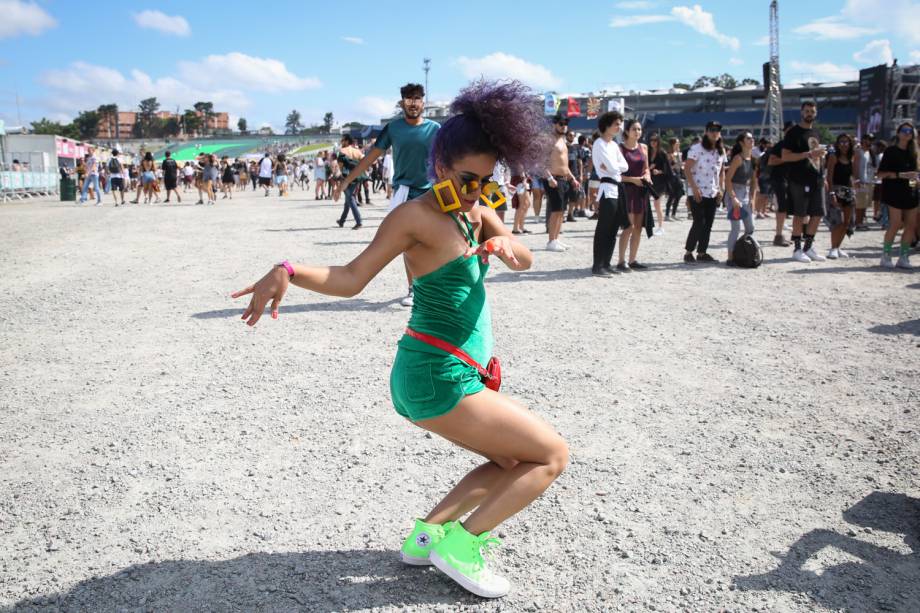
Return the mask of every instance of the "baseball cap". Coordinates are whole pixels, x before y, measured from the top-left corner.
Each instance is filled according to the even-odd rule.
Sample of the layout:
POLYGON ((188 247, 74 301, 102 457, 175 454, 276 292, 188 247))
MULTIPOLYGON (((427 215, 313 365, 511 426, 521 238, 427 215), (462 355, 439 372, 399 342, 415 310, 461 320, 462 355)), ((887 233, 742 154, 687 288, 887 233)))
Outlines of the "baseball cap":
POLYGON ((554 116, 553 123, 556 124, 568 125, 569 119, 562 114, 558 113, 554 116))
POLYGON ((714 130, 721 131, 722 125, 716 121, 712 120, 707 123, 705 127, 706 131, 712 131, 714 130))

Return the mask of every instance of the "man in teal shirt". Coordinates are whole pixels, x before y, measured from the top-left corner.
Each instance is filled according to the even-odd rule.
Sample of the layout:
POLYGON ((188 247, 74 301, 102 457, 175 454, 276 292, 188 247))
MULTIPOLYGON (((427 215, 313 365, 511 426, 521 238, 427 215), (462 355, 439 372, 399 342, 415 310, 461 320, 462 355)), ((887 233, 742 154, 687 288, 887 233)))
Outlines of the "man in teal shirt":
MULTIPOLYGON (((427 163, 432 142, 440 125, 422 116, 424 109, 424 89, 422 85, 410 83, 400 88, 401 100, 399 104, 404 116, 387 123, 371 150, 335 189, 333 199, 337 201, 342 191, 353 181, 367 170, 388 148, 392 147, 394 164, 393 177, 394 192, 388 211, 411 199, 416 198, 431 188, 431 183, 427 171, 427 163)), ((412 279, 407 266, 406 270, 409 287, 408 295, 401 300, 402 306, 413 306, 412 279)))

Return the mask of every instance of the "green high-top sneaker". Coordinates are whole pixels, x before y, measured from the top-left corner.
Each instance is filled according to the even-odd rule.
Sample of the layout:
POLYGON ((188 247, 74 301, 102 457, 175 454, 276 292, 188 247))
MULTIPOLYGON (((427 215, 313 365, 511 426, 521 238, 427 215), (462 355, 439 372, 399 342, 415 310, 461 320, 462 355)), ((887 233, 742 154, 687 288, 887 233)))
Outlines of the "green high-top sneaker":
POLYGON ((431 548, 443 538, 448 528, 456 522, 448 522, 442 525, 427 523, 420 519, 416 519, 414 529, 403 543, 401 550, 401 560, 407 564, 421 566, 430 565, 429 554, 431 548))
POLYGON ((510 584, 507 579, 496 574, 491 570, 483 556, 490 548, 501 544, 498 538, 490 538, 488 531, 476 536, 469 533, 460 522, 455 522, 447 531, 446 535, 431 549, 429 556, 431 563, 467 590, 481 597, 488 598, 496 598, 506 595, 510 589, 510 584))

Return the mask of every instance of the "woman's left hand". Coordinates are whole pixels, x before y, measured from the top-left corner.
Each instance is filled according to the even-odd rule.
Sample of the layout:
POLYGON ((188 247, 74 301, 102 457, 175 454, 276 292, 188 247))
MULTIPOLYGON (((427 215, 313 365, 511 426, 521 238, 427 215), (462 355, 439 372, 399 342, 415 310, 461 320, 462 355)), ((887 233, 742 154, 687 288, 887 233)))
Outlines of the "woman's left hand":
POLYGON ((489 239, 475 247, 470 247, 465 254, 467 258, 475 256, 479 256, 483 263, 488 263, 488 259, 490 255, 495 255, 510 262, 515 266, 520 265, 513 251, 513 242, 510 238, 503 236, 498 236, 489 239))

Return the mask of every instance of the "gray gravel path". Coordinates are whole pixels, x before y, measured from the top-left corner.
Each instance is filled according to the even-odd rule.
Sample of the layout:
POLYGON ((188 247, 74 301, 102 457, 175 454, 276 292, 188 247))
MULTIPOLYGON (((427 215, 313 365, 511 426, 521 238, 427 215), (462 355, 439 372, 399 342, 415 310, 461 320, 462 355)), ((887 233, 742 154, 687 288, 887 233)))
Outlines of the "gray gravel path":
MULTIPOLYGON (((574 247, 564 255, 544 252, 545 234, 525 237, 537 256, 533 270, 519 274, 493 267, 488 284, 507 391, 548 420, 570 442, 572 465, 540 500, 501 527, 497 562, 514 583, 510 596, 490 603, 470 596, 433 570, 402 567, 396 552, 414 517, 423 513, 476 462, 473 456, 406 424, 392 409, 388 395, 388 371, 408 312, 397 304, 405 289, 401 262, 395 261, 357 298, 342 301, 292 289, 277 321, 266 318, 253 331, 238 321, 244 304, 228 297, 284 257, 307 263, 344 263, 366 246, 384 213, 382 200, 363 210, 367 226, 358 232, 334 227, 341 205, 250 195, 212 206, 78 207, 51 201, 0 205, 0 611, 265 611, 440 610, 497 611, 920 610, 920 308, 920 274, 879 271, 879 232, 858 233, 847 246, 856 259, 805 266, 790 261, 791 251, 766 246, 767 265, 755 271, 678 264, 689 222, 667 223, 665 236, 644 242, 640 257, 651 270, 608 280, 588 276, 594 222, 566 223, 563 240, 574 247)), ((728 224, 719 214, 712 253, 723 258, 728 224)), ((767 243, 772 234, 765 223, 757 236, 767 243)), ((817 243, 826 250, 829 235, 822 230, 817 243)))

